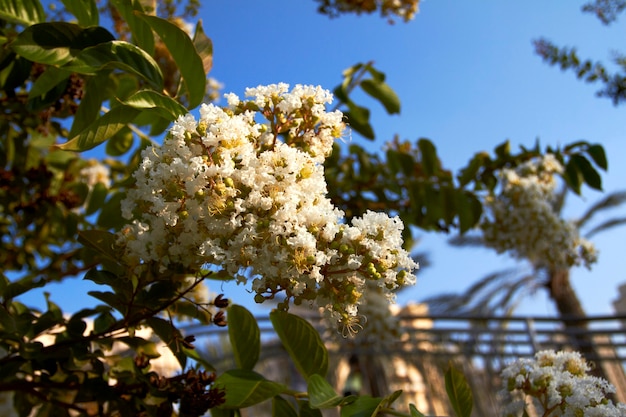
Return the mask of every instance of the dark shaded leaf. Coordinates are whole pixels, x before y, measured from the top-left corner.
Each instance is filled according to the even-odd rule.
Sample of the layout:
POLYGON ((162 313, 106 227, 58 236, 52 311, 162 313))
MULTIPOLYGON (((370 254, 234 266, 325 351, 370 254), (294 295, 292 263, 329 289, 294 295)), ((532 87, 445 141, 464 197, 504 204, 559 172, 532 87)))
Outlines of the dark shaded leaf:
POLYGON ((298 417, 298 414, 292 404, 280 396, 275 396, 272 401, 272 417, 298 417))
POLYGON ((68 63, 84 49, 115 40, 113 35, 102 27, 83 28, 75 24, 64 22, 52 22, 35 24, 25 29, 11 44, 11 48, 20 55, 32 61, 52 65, 63 65, 68 63))
POLYGON ((360 85, 364 91, 377 100, 384 106, 388 114, 396 114, 400 113, 400 101, 396 93, 389 85, 382 81, 377 81, 373 79, 369 79, 367 80, 363 80, 360 85))

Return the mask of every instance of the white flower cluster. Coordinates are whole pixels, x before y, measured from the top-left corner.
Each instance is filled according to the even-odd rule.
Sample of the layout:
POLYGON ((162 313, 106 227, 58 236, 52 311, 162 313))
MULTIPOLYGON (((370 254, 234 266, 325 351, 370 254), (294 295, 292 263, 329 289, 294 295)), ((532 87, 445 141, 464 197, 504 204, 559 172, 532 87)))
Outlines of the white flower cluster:
POLYGON ((489 197, 486 202, 486 217, 481 226, 484 236, 485 242, 499 252, 510 251, 516 257, 529 260, 537 267, 566 268, 583 263, 587 267, 596 261, 596 250, 590 242, 580 237, 577 229, 574 223, 562 219, 555 208, 557 182, 554 175, 563 172, 563 167, 552 154, 547 154, 541 158, 534 159, 520 165, 515 169, 503 169, 501 173, 502 179, 501 191, 498 195, 489 197))
MULTIPOLYGON (((367 346, 374 350, 384 350, 392 346, 400 337, 400 327, 398 318, 393 312, 389 303, 388 296, 376 285, 368 284, 365 289, 359 311, 359 313, 367 319, 361 324, 362 328, 354 338, 353 342, 359 346, 367 346)), ((344 331, 343 337, 347 336, 344 331)))
POLYGON ((614 388, 604 379, 588 375, 590 368, 578 352, 552 351, 541 351, 536 354, 534 359, 519 359, 504 369, 501 375, 503 379, 504 388, 501 393, 506 406, 502 415, 509 417, 521 416, 528 405, 525 400, 530 397, 539 415, 550 416, 576 417, 580 416, 591 417, 626 417, 626 404, 613 404, 611 400, 607 398, 607 394, 615 392, 614 388))
POLYGON ((91 189, 97 184, 101 183, 108 187, 111 185, 111 181, 110 172, 109 168, 98 161, 94 159, 87 160, 87 166, 81 169, 80 173, 82 181, 91 189))
POLYGON ((158 264, 161 268, 196 273, 206 266, 218 267, 242 282, 252 279, 257 303, 272 298, 282 291, 287 297, 281 308, 287 308, 288 303, 316 303, 325 308, 334 319, 346 324, 353 324, 366 282, 373 281, 387 294, 401 286, 414 284, 417 265, 402 247, 402 221, 383 214, 369 212, 349 225, 343 223, 343 212, 334 207, 328 198, 322 163, 331 152, 334 139, 340 137, 344 129, 342 112, 326 112, 325 104, 332 102, 332 94, 319 87, 298 85, 290 91, 285 83, 246 90, 247 101, 232 94, 226 95, 229 105, 224 109, 211 104, 201 106, 198 122, 190 115, 179 118, 168 134, 162 147, 151 147, 142 152, 143 161, 134 175, 136 186, 122 203, 123 217, 136 220, 121 232, 119 242, 124 249, 126 263, 136 266, 146 263, 158 264))

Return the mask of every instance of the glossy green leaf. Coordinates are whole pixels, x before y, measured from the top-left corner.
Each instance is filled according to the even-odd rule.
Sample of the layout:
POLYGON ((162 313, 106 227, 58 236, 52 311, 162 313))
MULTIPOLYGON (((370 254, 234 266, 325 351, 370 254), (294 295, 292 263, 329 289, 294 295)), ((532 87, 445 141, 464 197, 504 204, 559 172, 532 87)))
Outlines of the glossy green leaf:
POLYGON ((197 106, 202 102, 206 89, 206 77, 202 60, 192 41, 186 33, 176 25, 166 20, 155 16, 145 15, 140 16, 148 23, 161 39, 169 51, 181 74, 188 96, 189 108, 193 108, 197 106))
POLYGON ((445 387, 452 407, 458 417, 470 417, 473 406, 473 396, 469 385, 463 373, 450 364, 448 369, 445 374, 445 387))
POLYGON ((20 55, 32 61, 52 65, 64 65, 80 54, 82 50, 100 44, 109 42, 114 40, 113 35, 102 27, 95 27, 83 28, 75 24, 65 22, 38 23, 25 29, 11 44, 11 48, 20 55))
POLYGON ((130 43, 122 41, 111 41, 86 48, 81 52, 71 61, 64 66, 64 68, 81 74, 94 75, 99 71, 104 69, 117 68, 129 72, 146 80, 155 90, 160 91, 163 87, 163 77, 160 68, 154 59, 146 52, 140 48, 130 43))
POLYGON ((284 385, 269 381, 253 371, 238 369, 225 372, 216 379, 214 386, 225 389, 225 403, 218 408, 229 409, 236 409, 248 407, 262 402, 272 398, 286 390, 284 385))
POLYGON ((155 109, 164 118, 170 121, 175 121, 178 117, 188 113, 187 109, 178 102, 170 97, 164 95, 152 90, 140 90, 122 102, 126 105, 138 109, 155 109))
POLYGON ((56 67, 50 66, 37 78, 29 92, 28 98, 31 99, 35 97, 43 95, 61 83, 66 83, 72 73, 56 67))
POLYGON ((260 331, 255 318, 249 311, 240 305, 233 304, 228 307, 227 313, 229 337, 235 360, 235 362, 239 368, 249 370, 253 369, 259 357, 261 348, 260 331))
POLYGON ((332 386, 321 375, 313 374, 308 378, 307 383, 308 385, 307 390, 309 397, 310 405, 312 408, 319 409, 333 408, 343 403, 344 397, 337 394, 332 386))
POLYGON ((340 414, 341 417, 374 417, 376 412, 383 399, 381 398, 376 398, 369 396, 360 396, 353 402, 342 407, 340 414))
POLYGON ((598 172, 589 161, 583 156, 579 154, 572 155, 572 156, 570 161, 575 164, 577 170, 582 176, 584 182, 592 188, 598 190, 602 191, 602 178, 598 172))
POLYGON ((140 0, 111 0, 111 2, 120 14, 129 27, 135 44, 151 55, 154 55, 155 42, 153 32, 150 26, 142 19, 135 14, 135 11, 143 13, 144 11, 140 0))
POLYGON ((41 3, 37 0, 0 0, 0 19, 3 20, 20 25, 29 26, 34 24, 43 22, 45 19, 45 14, 41 3))
POLYGON ((424 414, 417 410, 416 406, 413 404, 409 404, 409 409, 411 417, 426 417, 424 414))
POLYGON ((69 151, 77 151, 82 152, 93 148, 110 138, 129 123, 135 119, 140 112, 139 110, 126 106, 119 106, 112 109, 101 117, 97 118, 90 126, 64 144, 57 145, 57 148, 69 151))
POLYGON ((587 152, 597 166, 606 171, 608 168, 608 164, 606 155, 603 146, 598 144, 595 144, 588 147, 587 152))
POLYGON ((275 396, 272 401, 272 417, 298 417, 298 414, 295 409, 293 405, 285 399, 280 396, 275 396))
POLYGON ((270 319, 275 330, 285 348, 289 354, 299 372, 306 378, 314 374, 325 376, 328 370, 328 353, 320 336, 313 326, 303 318, 283 311, 274 311, 270 313, 270 319))
POLYGON ((202 21, 199 20, 196 27, 193 39, 193 44, 196 50, 202 61, 203 65, 204 73, 207 74, 209 73, 212 67, 213 61, 213 45, 211 39, 207 37, 203 29, 202 21))
POLYGON ((372 97, 379 101, 385 108, 388 114, 396 114, 400 113, 400 101, 396 93, 389 85, 384 82, 378 81, 371 79, 361 81, 361 88, 372 97))
POLYGON ((97 5, 95 0, 61 0, 67 11, 75 16, 81 26, 97 26, 99 23, 99 14, 97 5))

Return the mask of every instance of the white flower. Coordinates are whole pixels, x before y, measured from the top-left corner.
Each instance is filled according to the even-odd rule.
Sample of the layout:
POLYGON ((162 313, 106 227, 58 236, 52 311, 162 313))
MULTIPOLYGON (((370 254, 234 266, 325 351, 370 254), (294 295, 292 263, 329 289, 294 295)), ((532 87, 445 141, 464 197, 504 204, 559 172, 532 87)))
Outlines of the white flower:
POLYGON ((531 401, 541 416, 565 416, 569 417, 586 416, 626 416, 626 407, 622 404, 614 405, 606 395, 616 391, 606 380, 586 374, 591 369, 578 352, 552 351, 542 351, 537 353, 533 359, 519 359, 508 366, 501 373, 504 387, 501 394, 506 405, 503 411, 504 416, 519 416, 528 405, 527 400, 531 401))
POLYGON ((500 193, 487 199, 486 204, 486 215, 481 225, 484 235, 485 242, 499 252, 510 251, 513 256, 528 260, 538 267, 565 268, 581 264, 589 267, 596 259, 595 249, 591 243, 580 237, 575 224, 562 219, 555 208, 557 180, 554 175, 563 172, 563 167, 551 153, 540 158, 531 160, 518 166, 515 170, 503 169, 501 173, 502 183, 500 193))
POLYGON ((180 117, 171 129, 161 148, 148 148, 142 152, 143 161, 134 175, 136 186, 122 203, 124 217, 133 221, 120 235, 118 242, 124 249, 126 261, 133 266, 156 262, 161 270, 182 268, 192 274, 209 265, 222 268, 240 282, 246 282, 251 278, 257 301, 274 298, 278 293, 285 293, 286 301, 279 306, 286 309, 289 303, 315 302, 326 309, 333 320, 344 323, 354 321, 366 283, 370 281, 384 294, 416 281, 413 272, 417 265, 402 247, 402 222, 396 217, 370 212, 348 225, 343 224, 344 213, 332 205, 328 197, 322 162, 331 152, 334 139, 339 138, 345 128, 341 112, 326 113, 324 106, 332 101, 332 94, 319 87, 297 85, 291 92, 288 85, 282 83, 245 90, 250 100, 241 100, 233 94, 226 95, 229 107, 221 108, 211 104, 201 106, 199 121, 188 115, 180 117))

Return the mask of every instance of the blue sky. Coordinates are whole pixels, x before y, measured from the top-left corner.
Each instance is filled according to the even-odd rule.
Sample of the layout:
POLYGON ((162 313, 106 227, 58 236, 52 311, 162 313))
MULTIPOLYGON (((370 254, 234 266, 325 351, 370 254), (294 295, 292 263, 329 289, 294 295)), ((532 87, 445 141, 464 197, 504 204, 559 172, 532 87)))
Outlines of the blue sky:
MULTIPOLYGON (((376 66, 387 74, 387 81, 398 93, 402 101, 402 110, 399 116, 389 116, 372 102, 373 123, 378 139, 372 149, 379 149, 396 134, 411 141, 425 136, 435 143, 445 166, 456 169, 464 165, 475 152, 492 149, 507 138, 515 145, 531 146, 538 137, 543 145, 558 145, 581 139, 604 144, 609 156, 609 172, 604 178, 606 191, 625 189, 626 169, 622 161, 626 153, 626 107, 615 108, 609 100, 595 97, 596 87, 577 80, 574 75, 546 65, 533 51, 532 40, 543 36, 562 46, 576 46, 581 56, 609 63, 611 50, 625 50, 623 21, 606 27, 592 15, 581 12, 582 1, 535 1, 515 2, 489 0, 478 2, 463 2, 448 0, 424 0, 413 22, 390 25, 377 16, 346 16, 335 19, 316 14, 314 1, 275 0, 271 2, 215 0, 205 3, 202 14, 205 30, 214 41, 214 69, 211 75, 225 84, 225 90, 242 95, 245 87, 277 82, 318 84, 331 89, 341 81, 341 71, 357 62, 374 61, 376 66)), ((460 291, 486 274, 515 264, 507 255, 498 256, 488 249, 450 249, 442 235, 423 234, 419 250, 427 251, 434 265, 420 273, 417 286, 402 293, 398 301, 403 303, 446 291, 460 291)), ((600 261, 591 271, 576 269, 573 274, 573 283, 588 314, 612 313, 611 303, 617 296, 617 285, 626 280, 626 258, 623 253, 626 228, 598 235, 600 261)), ((545 315, 555 311, 545 294, 539 293, 523 303, 518 313, 545 315)), ((566 213, 574 217, 600 197, 599 193, 586 189, 582 198, 571 196, 566 213)), ((353 142, 365 143, 353 134, 353 142)))
MULTIPOLYGON (((584 1, 531 1, 518 2, 491 0, 472 2, 445 0, 424 0, 413 22, 390 25, 378 16, 348 16, 332 19, 316 13, 316 3, 311 0, 273 0, 269 3, 250 0, 213 0, 204 3, 201 14, 205 30, 214 43, 214 69, 210 75, 224 84, 224 91, 242 95, 246 87, 281 82, 319 85, 331 89, 341 81, 341 71, 355 63, 373 60, 377 68, 387 73, 387 82, 398 92, 402 103, 401 115, 388 116, 381 107, 371 102, 373 123, 378 140, 370 145, 377 151, 396 134, 411 141, 425 136, 434 142, 445 166, 454 170, 462 167, 477 151, 490 150, 507 138, 514 145, 532 146, 538 137, 543 145, 559 145, 582 139, 603 144, 609 156, 609 172, 604 177, 606 191, 625 188, 626 166, 623 162, 626 152, 626 106, 615 108, 609 100, 595 97, 596 87, 577 80, 574 75, 546 65, 533 51, 532 40, 543 36, 562 46, 577 46, 580 55, 609 63, 611 49, 626 52, 623 20, 607 27, 593 16, 579 11, 584 1)), ((418 273, 418 284, 400 295, 399 302, 417 301, 444 291, 461 291, 486 274, 516 264, 507 256, 498 256, 488 249, 455 249, 446 245, 446 236, 424 233, 418 250, 428 252, 433 266, 418 273)), ((626 281, 625 228, 600 235, 595 241, 600 251, 600 261, 590 272, 580 268, 573 272, 573 283, 589 315, 612 313, 611 303, 617 296, 617 285, 626 281)), ((519 314, 552 315, 555 309, 542 292, 522 303, 519 314)), ((569 216, 575 216, 600 197, 599 193, 586 189, 583 198, 571 197, 566 211, 569 216)), ((225 287, 226 294, 241 304, 253 306, 252 296, 239 287, 235 292, 225 287)), ((75 282, 61 286, 82 293, 85 285, 75 282)), ((353 142, 364 144, 365 140, 353 135, 353 142)))

